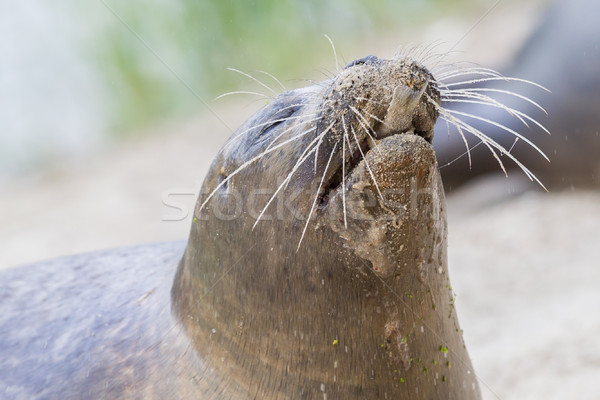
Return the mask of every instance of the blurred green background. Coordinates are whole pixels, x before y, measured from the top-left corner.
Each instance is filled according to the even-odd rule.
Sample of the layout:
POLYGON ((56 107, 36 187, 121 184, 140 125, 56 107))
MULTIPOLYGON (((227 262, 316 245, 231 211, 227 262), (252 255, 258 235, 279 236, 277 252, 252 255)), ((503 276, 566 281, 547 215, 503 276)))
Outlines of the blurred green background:
POLYGON ((224 92, 238 89, 244 85, 243 77, 224 71, 226 67, 235 67, 246 71, 265 70, 285 80, 305 74, 307 66, 325 58, 332 49, 322 34, 328 34, 338 46, 343 47, 358 41, 366 41, 389 35, 403 26, 416 24, 420 21, 432 19, 465 0, 376 1, 358 0, 322 1, 318 0, 214 1, 182 0, 169 2, 160 0, 111 3, 105 0, 118 17, 100 33, 97 56, 103 78, 116 83, 119 88, 119 96, 114 99, 111 115, 116 133, 122 134, 151 123, 155 118, 193 112, 198 105, 186 86, 177 81, 174 71, 194 90, 208 100, 224 92), (160 56, 170 67, 163 66, 156 55, 160 56), (140 38, 153 50, 155 54, 141 43, 140 38))

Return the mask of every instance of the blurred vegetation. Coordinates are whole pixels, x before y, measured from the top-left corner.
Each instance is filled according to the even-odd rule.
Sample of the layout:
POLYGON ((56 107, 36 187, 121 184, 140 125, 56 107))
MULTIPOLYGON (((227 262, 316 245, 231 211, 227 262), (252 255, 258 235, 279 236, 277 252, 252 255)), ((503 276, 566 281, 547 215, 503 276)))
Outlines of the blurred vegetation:
MULTIPOLYGON (((267 71, 285 80, 306 77, 306 71, 319 60, 332 59, 331 47, 322 34, 328 34, 340 49, 358 41, 375 40, 380 36, 388 37, 401 27, 414 26, 433 19, 464 0, 331 0, 221 0, 134 0, 120 3, 107 1, 119 17, 165 61, 167 67, 126 27, 116 17, 110 20, 97 42, 96 54, 102 74, 111 86, 113 131, 119 134, 133 132, 159 119, 170 118, 193 112, 201 107, 200 103, 177 78, 173 71, 207 102, 225 91, 249 89, 251 81, 224 69, 231 66, 251 73, 257 70, 267 71)), ((322 66, 324 70, 333 70, 333 60, 330 65, 322 66)))

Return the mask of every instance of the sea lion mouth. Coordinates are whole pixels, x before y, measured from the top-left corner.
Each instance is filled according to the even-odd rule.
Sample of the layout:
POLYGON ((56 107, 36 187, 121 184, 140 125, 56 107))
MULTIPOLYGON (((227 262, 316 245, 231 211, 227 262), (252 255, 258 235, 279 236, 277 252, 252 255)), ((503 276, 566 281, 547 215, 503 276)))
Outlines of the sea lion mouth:
MULTIPOLYGON (((400 132, 390 133, 381 136, 381 138, 374 141, 367 137, 363 137, 348 156, 346 162, 337 169, 330 179, 328 184, 324 189, 321 195, 319 204, 320 208, 326 208, 328 205, 332 196, 340 190, 341 186, 346 184, 349 177, 351 177, 360 165, 361 163, 365 163, 371 152, 377 152, 381 155, 394 151, 389 149, 379 143, 385 138, 406 135, 413 135, 421 137, 426 141, 429 147, 433 147, 432 144, 433 133, 429 131, 418 131, 410 130, 400 132)), ((371 178, 375 181, 375 176, 371 178)))

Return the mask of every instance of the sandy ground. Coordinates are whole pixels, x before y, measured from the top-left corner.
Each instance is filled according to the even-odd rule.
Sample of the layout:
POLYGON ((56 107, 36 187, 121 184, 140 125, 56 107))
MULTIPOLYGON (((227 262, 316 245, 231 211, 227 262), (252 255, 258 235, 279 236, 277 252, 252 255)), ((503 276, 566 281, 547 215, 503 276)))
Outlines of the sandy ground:
POLYGON ((454 289, 457 293, 457 307, 467 344, 486 399, 600 399, 600 388, 595 381, 600 374, 600 343, 596 338, 600 328, 600 292, 597 287, 600 272, 597 247, 600 236, 600 192, 574 192, 552 193, 526 192, 516 196, 489 198, 489 192, 506 193, 506 182, 481 181, 449 197, 449 267, 454 289), (477 201, 487 197, 487 201, 477 201))
MULTIPOLYGON (((600 192, 566 192, 544 193, 529 190, 510 195, 505 180, 488 179, 476 182, 448 197, 450 271, 457 298, 457 307, 467 344, 486 399, 600 399, 600 387, 595 383, 600 374, 600 342, 596 338, 600 328, 600 292, 596 287, 600 281, 600 264, 597 245, 600 237, 600 192)), ((214 115, 206 111, 188 121, 161 127, 141 141, 132 142, 90 158, 83 164, 54 167, 36 177, 9 183, 3 187, 0 200, 0 268, 73 253, 141 243, 186 238, 191 220, 190 215, 201 180, 217 150, 230 133, 214 115)), ((214 111, 231 126, 236 126, 254 110, 245 99, 237 102, 215 104, 214 111)), ((450 29, 453 21, 446 21, 431 29, 450 29)))

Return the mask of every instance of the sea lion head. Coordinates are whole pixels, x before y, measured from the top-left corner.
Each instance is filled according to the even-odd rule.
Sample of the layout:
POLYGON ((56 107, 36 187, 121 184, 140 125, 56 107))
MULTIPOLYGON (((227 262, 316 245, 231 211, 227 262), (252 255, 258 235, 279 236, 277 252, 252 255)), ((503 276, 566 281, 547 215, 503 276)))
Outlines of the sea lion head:
POLYGON ((410 59, 381 60, 371 56, 351 63, 331 80, 281 94, 242 125, 219 152, 203 183, 188 244, 173 286, 173 310, 184 325, 195 352, 219 379, 214 392, 242 393, 242 396, 312 398, 329 392, 334 398, 430 398, 442 393, 465 399, 477 398, 478 391, 458 328, 446 266, 446 225, 444 195, 431 142, 440 96, 434 80, 425 67, 410 59), (461 366, 450 369, 445 350, 449 345, 461 366))
MULTIPOLYGON (((256 188, 256 183, 271 185, 284 183, 277 195, 289 188, 303 189, 298 199, 295 216, 307 219, 298 213, 304 210, 316 193, 317 205, 327 203, 331 189, 340 185, 342 181, 365 157, 374 147, 379 155, 393 150, 385 146, 378 146, 379 141, 389 136, 405 134, 420 136, 431 144, 440 101, 440 92, 431 74, 424 66, 409 58, 384 60, 370 56, 350 62, 335 78, 328 81, 282 94, 252 117, 233 134, 216 158, 206 178, 196 212, 197 220, 211 207, 209 202, 221 209, 224 200, 212 201, 213 196, 231 195, 230 191, 238 191, 245 186, 256 188)), ((251 204, 236 204, 237 215, 246 210, 256 219, 265 220, 270 219, 262 211, 253 209, 254 193, 249 200, 251 204)), ((273 199, 266 200, 265 205, 271 206, 273 199)))

